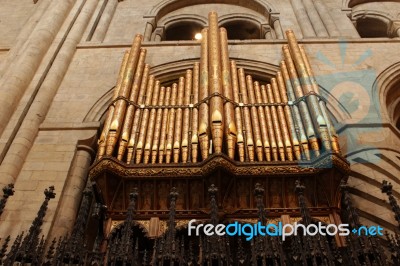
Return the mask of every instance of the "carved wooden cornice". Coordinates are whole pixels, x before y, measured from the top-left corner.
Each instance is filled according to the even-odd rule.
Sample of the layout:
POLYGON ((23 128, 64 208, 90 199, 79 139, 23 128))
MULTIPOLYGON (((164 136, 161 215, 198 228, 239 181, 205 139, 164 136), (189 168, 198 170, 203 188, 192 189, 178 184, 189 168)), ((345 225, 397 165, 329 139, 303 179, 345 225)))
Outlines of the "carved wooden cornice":
POLYGON ((230 159, 224 154, 214 154, 204 161, 200 163, 188 163, 144 165, 128 165, 120 161, 113 157, 104 157, 93 165, 90 169, 89 175, 91 179, 95 181, 98 176, 105 172, 111 172, 115 175, 129 179, 151 177, 195 177, 206 176, 218 169, 222 168, 233 175, 240 176, 286 175, 308 175, 321 173, 328 168, 335 168, 344 174, 348 174, 350 171, 349 163, 340 155, 332 153, 327 153, 310 161, 300 162, 245 162, 241 163, 230 159))

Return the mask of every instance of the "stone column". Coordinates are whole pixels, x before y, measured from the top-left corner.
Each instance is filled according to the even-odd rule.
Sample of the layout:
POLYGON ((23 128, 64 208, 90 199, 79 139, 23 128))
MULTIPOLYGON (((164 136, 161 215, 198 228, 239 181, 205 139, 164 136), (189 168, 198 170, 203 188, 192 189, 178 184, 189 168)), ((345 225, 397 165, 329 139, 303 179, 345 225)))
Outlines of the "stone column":
POLYGON ((275 17, 271 17, 271 19, 274 31, 275 31, 276 37, 278 39, 285 39, 285 34, 283 32, 281 24, 279 18, 275 17))
POLYGON ((162 40, 164 35, 164 28, 162 27, 158 27, 154 32, 154 41, 158 42, 162 40))
POLYGON ((317 11, 312 0, 303 0, 303 3, 305 7, 309 18, 316 33, 318 37, 329 37, 328 33, 322 21, 320 16, 317 11))
POLYGON ((92 15, 98 0, 87 0, 83 8, 75 21, 70 22, 74 24, 70 33, 69 33, 45 79, 41 85, 37 95, 29 110, 4 159, 0 167, 0 188, 6 184, 15 182, 32 145, 38 133, 39 126, 43 121, 49 109, 53 99, 73 57, 77 45, 81 38, 89 20, 92 15))
POLYGON ((26 42, 29 37, 34 30, 44 13, 47 9, 51 1, 52 0, 41 0, 37 5, 35 11, 29 18, 18 35, 13 45, 7 54, 6 58, 0 63, 0 79, 6 71, 8 67, 15 59, 19 52, 23 49, 26 42))
POLYGON ((109 27, 111 21, 116 9, 118 2, 117 0, 108 0, 108 2, 97 26, 93 36, 92 41, 102 42, 104 39, 107 31, 109 27))
POLYGON ((274 37, 271 27, 268 25, 262 25, 262 35, 263 35, 265 39, 274 39, 274 37))
POLYGON ((146 24, 144 35, 144 41, 150 41, 153 30, 156 26, 155 19, 155 17, 150 17, 152 18, 149 18, 146 24))
POLYGON ((0 82, 0 134, 2 133, 8 122, 18 103, 25 91, 39 66, 41 61, 59 30, 72 6, 75 0, 65 0, 61 1, 51 1, 49 7, 30 36, 28 40, 25 48, 13 63, 6 75, 5 74, 0 82))
POLYGON ((291 0, 292 7, 300 27, 303 34, 303 38, 316 37, 316 35, 310 20, 308 16, 302 1, 296 0, 291 0))
POLYGON ((400 37, 400 20, 396 21, 391 21, 388 28, 388 37, 394 38, 395 37, 400 37))
POLYGON ((64 236, 71 233, 74 225, 82 197, 82 193, 86 186, 88 174, 88 170, 92 160, 95 156, 95 151, 91 148, 94 138, 91 139, 78 143, 76 152, 73 160, 62 192, 60 198, 53 223, 49 233, 48 239, 51 240, 56 237, 64 236))
POLYGON ((329 36, 334 37, 339 37, 340 35, 340 33, 330 13, 325 4, 325 3, 320 0, 313 0, 314 2, 314 4, 329 34, 329 36))

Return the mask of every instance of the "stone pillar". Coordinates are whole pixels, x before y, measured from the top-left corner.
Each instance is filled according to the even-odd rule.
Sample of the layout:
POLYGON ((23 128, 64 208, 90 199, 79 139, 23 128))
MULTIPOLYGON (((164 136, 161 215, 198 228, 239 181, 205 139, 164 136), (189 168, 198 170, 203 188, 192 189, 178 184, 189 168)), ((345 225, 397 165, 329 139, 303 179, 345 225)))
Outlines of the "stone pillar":
POLYGON ((37 25, 27 41, 25 48, 11 66, 0 82, 0 134, 2 133, 8 122, 18 103, 32 79, 44 56, 58 32, 73 4, 76 0, 64 0, 62 1, 51 1, 50 5, 37 25))
POLYGON ((303 0, 303 3, 305 7, 309 18, 316 33, 318 37, 329 37, 328 33, 322 21, 320 16, 317 11, 312 0, 303 0))
POLYGON ((92 41, 101 42, 104 40, 107 31, 109 27, 111 21, 116 9, 118 2, 117 0, 108 0, 108 2, 105 8, 92 38, 92 41))
POLYGON ((146 24, 144 35, 144 41, 150 41, 153 30, 156 26, 155 19, 155 17, 150 17, 152 18, 149 18, 146 24))
POLYGON ((164 28, 162 27, 158 27, 154 32, 154 41, 158 42, 162 40, 165 33, 164 32, 164 28))
POLYGON ((329 36, 334 37, 339 37, 340 35, 340 33, 330 13, 325 4, 325 3, 320 0, 314 0, 314 4, 329 34, 329 36))
POLYGON ((39 126, 43 121, 49 109, 53 99, 73 57, 77 45, 81 38, 89 20, 92 15, 98 0, 87 0, 83 8, 75 21, 72 21, 74 24, 70 32, 66 38, 56 58, 45 79, 41 85, 37 95, 18 131, 0 167, 0 188, 6 184, 15 182, 32 145, 38 133, 39 126))
POLYGON ((274 39, 274 37, 271 27, 268 25, 262 25, 262 35, 263 35, 265 39, 274 39))
POLYGON ((316 37, 316 35, 310 20, 308 16, 302 1, 296 0, 291 0, 292 7, 300 27, 303 34, 303 38, 316 37))
POLYGON ((82 193, 86 186, 88 174, 88 170, 93 158, 95 157, 95 152, 91 147, 94 142, 94 138, 84 141, 80 141, 81 144, 78 143, 76 152, 73 160, 62 192, 60 198, 53 223, 49 233, 48 239, 51 240, 56 237, 56 238, 70 234, 73 228, 82 197, 82 193))
POLYGON ((284 35, 283 31, 279 18, 275 17, 271 17, 271 19, 274 31, 275 31, 276 37, 278 39, 285 39, 285 33, 284 35))
POLYGON ((16 57, 23 47, 29 37, 34 30, 44 13, 47 9, 51 1, 52 0, 41 0, 37 5, 35 11, 29 18, 18 35, 13 45, 7 54, 6 58, 0 63, 0 79, 6 71, 8 67, 14 61, 16 57))
POLYGON ((394 38, 395 37, 400 37, 400 20, 396 21, 391 21, 388 27, 388 37, 394 38))

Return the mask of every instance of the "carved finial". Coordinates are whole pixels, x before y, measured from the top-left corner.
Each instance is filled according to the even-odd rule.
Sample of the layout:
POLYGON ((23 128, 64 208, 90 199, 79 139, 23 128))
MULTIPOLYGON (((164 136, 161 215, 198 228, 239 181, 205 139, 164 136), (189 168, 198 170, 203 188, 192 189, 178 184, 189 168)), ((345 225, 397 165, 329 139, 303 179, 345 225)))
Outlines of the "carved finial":
POLYGON ((263 187, 260 183, 256 183, 255 185, 254 194, 256 198, 257 203, 256 201, 258 212, 259 220, 263 225, 266 222, 264 210, 264 195, 265 191, 263 187))
POLYGON ((210 196, 211 214, 211 223, 215 225, 216 225, 218 221, 218 208, 216 198, 216 196, 218 192, 218 188, 213 184, 210 184, 212 185, 208 188, 208 192, 210 196))
POLYGON ((390 204, 395 215, 395 218, 399 225, 399 229, 400 227, 400 207, 397 202, 397 201, 393 195, 392 192, 393 187, 391 183, 386 181, 387 180, 383 180, 381 189, 382 193, 386 193, 388 197, 389 201, 389 205, 390 204))
POLYGON ((9 184, 3 188, 3 197, 0 201, 0 215, 1 215, 4 209, 5 205, 7 201, 10 196, 14 195, 14 186, 11 182, 11 184, 9 184))
POLYGON ((302 216, 303 222, 305 225, 309 225, 311 222, 311 217, 309 212, 308 207, 305 200, 304 194, 305 186, 301 184, 299 180, 296 180, 295 183, 295 192, 297 195, 301 212, 302 216))

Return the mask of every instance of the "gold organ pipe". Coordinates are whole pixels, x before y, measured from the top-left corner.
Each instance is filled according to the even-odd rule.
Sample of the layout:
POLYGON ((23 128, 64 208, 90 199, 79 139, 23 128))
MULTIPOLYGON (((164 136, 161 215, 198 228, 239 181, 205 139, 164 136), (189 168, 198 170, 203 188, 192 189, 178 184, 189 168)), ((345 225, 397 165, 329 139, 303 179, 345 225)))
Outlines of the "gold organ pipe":
MULTIPOLYGON (((264 151, 266 158, 267 161, 271 161, 271 154, 269 138, 268 137, 267 120, 262 106, 258 106, 257 108, 259 119, 261 132, 263 143, 264 151)), ((259 82, 255 81, 254 84, 255 97, 255 101, 254 103, 258 104, 262 104, 262 99, 259 82)))
MULTIPOLYGON (((335 152, 340 152, 340 148, 338 142, 338 137, 334 127, 328 115, 326 104, 322 99, 319 99, 319 105, 322 113, 325 119, 330 137, 331 139, 332 150, 335 152)), ((315 78, 310 62, 302 45, 299 45, 300 51, 307 71, 310 77, 311 84, 314 91, 318 94, 319 94, 319 89, 318 84, 315 78)))
MULTIPOLYGON (((165 108, 163 111, 162 124, 159 139, 158 155, 159 159, 159 163, 163 163, 164 152, 166 148, 166 140, 168 131, 168 127, 170 116, 170 111, 174 108, 165 108)), ((175 90, 171 90, 171 87, 167 87, 167 94, 164 105, 171 105, 171 103, 174 93, 176 96, 176 87, 175 85, 175 90)), ((152 154, 154 154, 154 150, 153 149, 152 154)), ((152 160, 153 162, 153 157, 152 160)))
MULTIPOLYGON (((298 103, 302 119, 303 120, 306 134, 311 147, 316 157, 320 156, 319 146, 313 124, 307 105, 303 100, 298 103)), ((304 96, 301 86, 300 81, 297 74, 295 66, 290 54, 289 48, 287 45, 283 45, 283 52, 288 70, 293 89, 296 97, 300 98, 304 96)), ((304 153, 309 161, 310 157, 307 157, 307 153, 304 153)))
MULTIPOLYGON (((285 161, 285 155, 283 139, 282 134, 280 127, 280 122, 281 122, 278 117, 278 112, 276 106, 271 106, 272 122, 273 120, 274 129, 276 137, 278 149, 281 160, 281 161, 285 161)), ((277 90, 276 78, 272 78, 271 81, 271 85, 267 83, 267 94, 269 103, 270 103, 274 104, 275 102, 273 94, 273 90, 277 90)))
MULTIPOLYGON (((202 100, 208 97, 209 94, 208 89, 209 80, 208 82, 208 29, 202 29, 202 35, 200 65, 200 80, 199 95, 199 99, 202 100)), ((199 123, 198 134, 201 152, 202 161, 208 158, 209 150, 209 105, 205 102, 199 106, 199 123)))
MULTIPOLYGON (((157 108, 156 119, 153 141, 152 145, 151 154, 152 157, 151 162, 153 165, 156 161, 156 160, 159 148, 160 150, 161 145, 159 146, 161 139, 164 139, 164 134, 167 122, 168 110, 167 108, 161 109, 160 107, 158 110, 157 108)), ((169 105, 170 98, 171 94, 171 88, 169 87, 166 88, 162 87, 160 96, 158 104, 159 104, 159 106, 165 105, 163 106, 169 105)), ((161 163, 162 161, 162 156, 161 158, 161 163)))
MULTIPOLYGON (((199 142, 198 135, 198 108, 193 108, 192 115, 192 129, 191 144, 192 162, 196 163, 197 162, 198 154, 198 140, 199 142)), ((195 64, 194 62, 193 73, 193 94, 192 105, 197 104, 199 100, 199 69, 200 65, 197 61, 195 64)))
MULTIPOLYGON (((147 109, 144 109, 139 129, 137 130, 140 130, 138 140, 136 147, 136 164, 140 163, 145 146, 145 141, 147 130, 147 126, 149 123, 149 119, 150 109, 146 108, 147 109)), ((153 75, 151 75, 150 74, 146 92, 147 94, 145 100, 144 107, 148 107, 150 105, 151 101, 154 96, 158 97, 153 94, 153 89, 156 90, 156 86, 160 87, 160 83, 159 81, 155 82, 155 79, 153 75)), ((127 163, 130 164, 130 160, 133 153, 133 147, 132 148, 128 147, 128 155, 127 163)))
MULTIPOLYGON (((286 85, 286 91, 288 99, 286 101, 291 103, 288 107, 291 109, 291 113, 293 117, 292 119, 294 124, 295 129, 294 133, 298 133, 298 137, 302 147, 304 153, 307 160, 310 160, 310 155, 307 138, 305 132, 298 106, 294 104, 293 103, 296 100, 293 89, 290 79, 287 67, 285 61, 281 61, 280 66, 282 71, 282 75, 286 85), (297 128, 298 132, 295 132, 297 128)), ((298 152, 295 150, 296 159, 299 160, 301 159, 301 155, 299 159, 298 156, 298 152)), ((296 150, 296 145, 295 148, 296 150)))
MULTIPOLYGON (((161 109, 158 109, 152 108, 150 112, 149 125, 148 123, 146 138, 144 149, 144 157, 143 162, 147 165, 150 159, 150 151, 151 149, 154 132, 155 126, 157 124, 156 115, 157 110, 160 110, 160 119, 161 117, 161 109), (152 122, 155 121, 154 123, 152 122)), ((163 86, 160 90, 160 81, 157 80, 155 85, 151 104, 153 107, 157 105, 162 105, 165 91, 165 89, 163 86)), ((158 124, 162 123, 161 122, 160 120, 158 124)))
MULTIPOLYGON (((237 137, 237 142, 239 157, 240 162, 244 162, 245 160, 245 149, 244 145, 243 128, 242 118, 241 111, 241 107, 237 106, 236 106, 234 112, 235 110, 235 120, 238 132, 237 137)), ((233 98, 234 102, 238 103, 241 102, 240 99, 238 75, 237 71, 236 62, 232 60, 230 63, 231 63, 231 74, 232 80, 233 98)))
MULTIPOLYGON (((222 75, 222 84, 223 92, 224 96, 230 100, 233 100, 233 95, 231 79, 231 75, 229 58, 228 47, 227 32, 225 28, 220 28, 221 55, 222 75)), ((234 107, 232 102, 228 101, 224 103, 224 117, 225 133, 227 145, 227 150, 228 156, 233 160, 235 156, 235 149, 237 138, 237 129, 235 123, 235 118, 234 107)))
POLYGON ((183 118, 182 137, 182 141, 181 145, 182 147, 182 162, 185 163, 187 162, 188 158, 189 135, 190 123, 190 111, 189 106, 191 98, 192 90, 192 70, 188 70, 186 71, 185 82, 185 87, 184 91, 185 95, 184 98, 184 102, 185 108, 183 112, 183 118))
MULTIPOLYGON (((254 135, 254 139, 256 148, 256 152, 258 161, 263 161, 263 143, 260 130, 260 126, 258 114, 257 109, 257 107, 253 105, 250 108, 252 124, 254 135)), ((248 95, 249 96, 247 100, 249 104, 253 104, 255 103, 255 99, 253 83, 252 77, 249 75, 247 75, 246 78, 247 91, 248 95)))
MULTIPOLYGON (((252 163, 254 160, 254 147, 253 134, 251 121, 251 117, 249 109, 247 106, 243 106, 244 115, 245 135, 246 142, 248 153, 249 159, 252 163)), ((242 102, 244 105, 248 104, 247 92, 246 85, 245 74, 243 69, 239 67, 238 71, 240 92, 242 97, 242 102)))
MULTIPOLYGON (((270 142, 273 160, 278 162, 278 151, 276 139, 275 135, 277 134, 274 129, 274 126, 271 111, 271 107, 269 106, 265 106, 264 108, 267 124, 268 134, 270 142)), ((269 104, 267 92, 265 85, 261 85, 261 94, 263 103, 269 104)), ((266 86, 270 86, 269 84, 266 86)))
MULTIPOLYGON (((106 142, 107 137, 111 124, 115 107, 115 102, 109 106, 106 118, 104 124, 102 132, 100 136, 98 144, 99 144, 97 159, 99 159, 105 154, 106 142)), ((116 85, 114 89, 113 98, 112 96, 112 101, 115 101, 119 95, 119 94, 121 87, 122 82, 124 78, 124 73, 127 66, 128 61, 129 57, 129 51, 125 51, 123 59, 118 76, 117 84, 116 85)))
POLYGON ((306 69, 306 67, 300 51, 299 46, 292 30, 288 30, 286 33, 288 41, 290 52, 293 58, 294 63, 297 71, 300 77, 300 82, 302 86, 304 92, 310 94, 306 99, 307 103, 311 110, 311 114, 313 118, 314 122, 317 126, 317 128, 322 144, 326 150, 331 150, 331 145, 328 131, 326 122, 321 112, 316 95, 315 95, 311 84, 310 77, 306 69))
MULTIPOLYGON (((134 152, 137 146, 137 142, 139 135, 141 119, 144 107, 145 107, 144 102, 144 94, 145 92, 150 90, 147 86, 149 82, 149 78, 150 66, 146 64, 143 72, 142 79, 139 91, 135 97, 138 99, 136 101, 140 108, 136 109, 132 125, 130 137, 128 144, 128 149, 132 150, 131 151, 130 156, 130 160, 135 155, 134 152)), ((154 84, 154 76, 153 79, 151 86, 155 85, 154 84)), ((135 86, 135 81, 134 84, 135 86)))
POLYGON ((166 142, 165 151, 166 159, 166 163, 170 163, 172 154, 173 142, 174 132, 174 128, 176 116, 176 112, 175 108, 177 97, 177 92, 178 86, 175 82, 172 86, 172 94, 171 101, 170 105, 172 106, 169 111, 168 118, 168 125, 166 133, 166 142))
MULTIPOLYGON (((135 105, 129 105, 126 111, 120 140, 119 145, 117 158, 121 161, 124 154, 128 143, 131 130, 133 117, 135 112, 135 105)), ((137 68, 135 74, 129 98, 129 100, 137 103, 137 98, 139 87, 141 83, 145 68, 145 59, 147 51, 142 48, 141 51, 137 68)), ((147 76, 145 79, 147 83, 147 76)))
MULTIPOLYGON (((183 111, 181 107, 183 105, 185 85, 185 80, 184 76, 179 78, 178 90, 178 94, 177 103, 178 107, 176 111, 175 123, 173 139, 173 161, 174 163, 178 163, 179 159, 181 144, 182 131, 182 127, 183 121, 182 122, 183 111)), ((168 153, 167 155, 168 158, 168 153)), ((167 151, 168 152, 168 148, 167 151)))
MULTIPOLYGON (((291 142, 294 147, 290 146, 290 149, 286 146, 289 162, 293 160, 293 150, 297 160, 301 160, 301 154, 300 150, 299 143, 295 129, 293 120, 290 108, 287 104, 283 107, 278 105, 278 109, 283 109, 284 116, 283 117, 287 127, 289 139, 289 146, 291 142)), ((289 102, 288 101, 286 87, 283 78, 282 74, 279 70, 276 75, 279 91, 275 92, 276 97, 275 98, 279 97, 279 101, 285 103, 289 102)), ((282 122, 281 127, 285 128, 282 122)))
POLYGON ((222 92, 221 69, 221 58, 219 34, 218 25, 218 18, 216 12, 210 12, 208 18, 209 18, 209 22, 208 45, 209 51, 208 55, 209 59, 209 90, 211 95, 210 104, 211 131, 212 139, 215 152, 218 153, 222 152, 223 138, 224 126, 223 115, 223 99, 221 98, 222 92))
MULTIPOLYGON (((139 34, 134 38, 130 51, 128 60, 127 65, 124 72, 123 78, 119 92, 119 97, 128 98, 130 94, 130 90, 133 80, 133 76, 136 70, 139 58, 140 48, 143 36, 139 34)), ((114 148, 121 133, 121 127, 124 120, 127 103, 124 99, 120 99, 115 103, 115 107, 106 143, 106 155, 110 157, 113 153, 114 148)))

